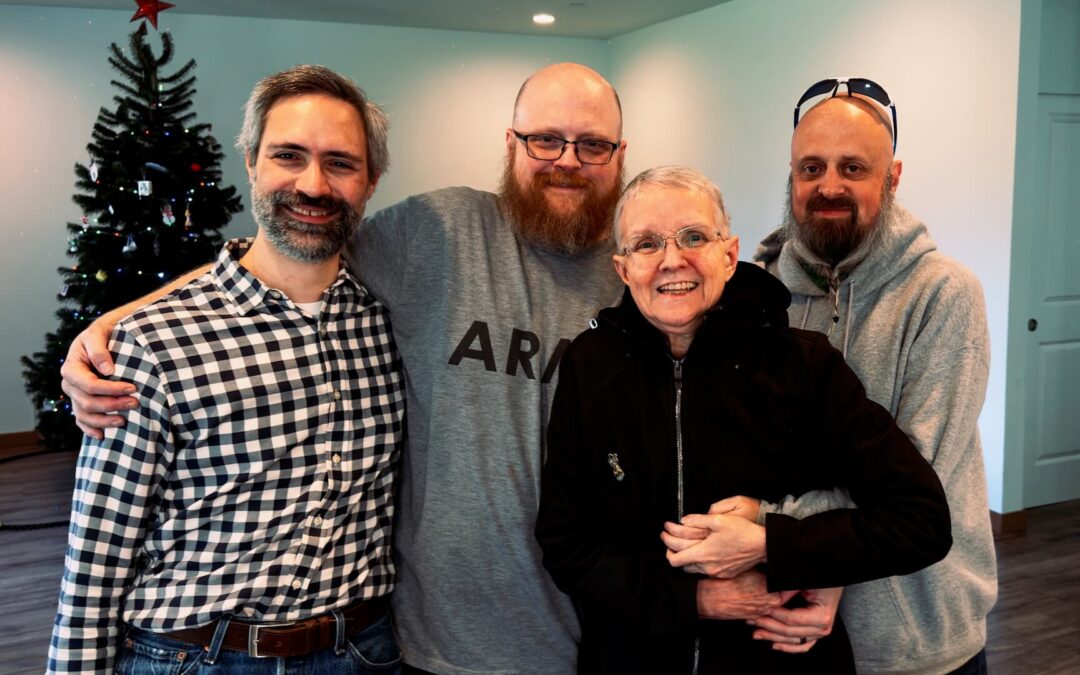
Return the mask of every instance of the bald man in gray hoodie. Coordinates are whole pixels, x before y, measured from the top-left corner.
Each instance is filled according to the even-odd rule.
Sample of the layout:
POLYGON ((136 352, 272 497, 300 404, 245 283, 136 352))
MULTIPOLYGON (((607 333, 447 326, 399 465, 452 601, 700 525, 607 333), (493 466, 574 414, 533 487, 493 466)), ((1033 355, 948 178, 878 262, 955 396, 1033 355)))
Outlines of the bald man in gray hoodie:
MULTIPOLYGON (((754 258, 785 283, 794 297, 788 313, 792 326, 826 333, 861 379, 870 398, 887 408, 939 475, 950 504, 954 544, 946 559, 918 573, 851 586, 845 590, 840 611, 849 632, 859 673, 985 673, 986 618, 997 596, 996 567, 977 418, 984 400, 989 368, 989 340, 981 284, 965 266, 939 252, 923 223, 894 200, 903 164, 894 158, 893 119, 887 110, 868 98, 853 96, 842 82, 798 121, 793 135, 787 222, 763 241, 754 258)), ((841 492, 811 493, 776 504, 760 504, 759 520, 774 512, 800 516, 852 504, 841 492)), ((889 101, 879 86, 881 104, 889 101)))

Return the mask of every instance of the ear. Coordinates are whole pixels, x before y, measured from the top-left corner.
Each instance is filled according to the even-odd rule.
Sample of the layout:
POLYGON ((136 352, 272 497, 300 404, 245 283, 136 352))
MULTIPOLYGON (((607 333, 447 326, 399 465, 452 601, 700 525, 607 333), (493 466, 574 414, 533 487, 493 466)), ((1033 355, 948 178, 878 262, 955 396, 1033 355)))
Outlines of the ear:
POLYGON ((625 256, 618 254, 614 254, 612 258, 616 272, 624 284, 629 284, 625 266, 626 258, 625 256))
POLYGON ((902 170, 902 160, 894 160, 890 172, 892 178, 891 191, 894 195, 899 186, 902 170))
POLYGON ((370 179, 366 192, 365 201, 370 200, 376 189, 378 183, 381 178, 381 175, 376 175, 370 179))
POLYGON ((739 250, 739 240, 738 236, 732 236, 728 242, 728 247, 724 255, 726 267, 725 274, 725 281, 730 280, 735 273, 737 267, 739 250))
POLYGON ((508 152, 512 153, 518 140, 512 128, 507 128, 505 134, 506 147, 508 152))
POLYGON ((245 167, 248 175, 249 183, 254 183, 255 179, 255 168, 251 161, 251 157, 245 154, 245 167))

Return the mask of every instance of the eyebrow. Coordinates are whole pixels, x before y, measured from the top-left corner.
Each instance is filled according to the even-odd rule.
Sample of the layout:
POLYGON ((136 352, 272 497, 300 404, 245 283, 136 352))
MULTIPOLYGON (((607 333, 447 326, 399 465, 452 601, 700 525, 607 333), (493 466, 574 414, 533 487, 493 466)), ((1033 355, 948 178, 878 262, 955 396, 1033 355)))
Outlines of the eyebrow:
MULTIPOLYGON (((284 150, 295 151, 301 153, 310 154, 310 150, 306 147, 300 144, 294 143, 279 143, 277 144, 269 144, 265 147, 267 152, 272 152, 284 150)), ((340 158, 363 164, 363 158, 357 155, 348 152, 336 150, 332 150, 325 153, 325 156, 332 158, 340 158)))
MULTIPOLYGON (((870 163, 870 159, 860 155, 844 155, 839 158, 839 162, 844 162, 855 161, 863 163, 870 163)), ((809 155, 805 156, 799 157, 796 160, 800 163, 812 161, 827 163, 826 159, 819 155, 809 155)))
MULTIPOLYGON (((618 142, 609 138, 608 134, 596 131, 590 130, 576 136, 576 140, 598 140, 613 143, 618 142)), ((547 130, 532 131, 526 135, 546 135, 555 136, 567 140, 567 134, 555 129, 545 128, 547 130)))

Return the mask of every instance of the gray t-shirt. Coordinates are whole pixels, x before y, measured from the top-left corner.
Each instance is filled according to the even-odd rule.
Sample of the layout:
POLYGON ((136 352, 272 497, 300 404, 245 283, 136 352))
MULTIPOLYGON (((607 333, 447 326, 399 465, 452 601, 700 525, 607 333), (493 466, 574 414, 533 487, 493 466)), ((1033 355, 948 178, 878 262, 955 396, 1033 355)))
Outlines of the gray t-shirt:
POLYGON ((605 244, 576 258, 552 253, 520 241, 499 209, 496 195, 464 188, 449 188, 409 198, 372 216, 360 230, 349 252, 355 273, 390 310, 394 335, 404 362, 407 386, 406 437, 394 535, 398 580, 392 603, 407 664, 437 673, 574 673, 579 627, 573 608, 544 570, 533 530, 538 506, 544 435, 561 353, 600 308, 616 303, 623 289, 611 263, 612 246, 605 244))

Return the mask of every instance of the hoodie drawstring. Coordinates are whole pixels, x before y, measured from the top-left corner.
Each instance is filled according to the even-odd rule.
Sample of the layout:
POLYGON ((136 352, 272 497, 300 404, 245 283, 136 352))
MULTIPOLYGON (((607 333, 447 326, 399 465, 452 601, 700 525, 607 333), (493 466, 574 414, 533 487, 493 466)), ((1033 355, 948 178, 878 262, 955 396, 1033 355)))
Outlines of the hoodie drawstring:
MULTIPOLYGON (((846 360, 850 337, 850 331, 853 320, 854 302, 854 280, 848 280, 848 289, 847 308, 840 349, 846 360)), ((832 300, 833 310, 832 320, 827 335, 831 339, 834 329, 840 321, 839 281, 834 286, 831 282, 828 294, 832 300)), ((805 330, 808 324, 814 297, 807 295, 800 327, 805 330)))
POLYGON ((848 287, 847 314, 845 318, 845 322, 841 351, 844 358, 846 359, 848 354, 848 346, 850 334, 850 329, 853 322, 853 318, 854 280, 848 280, 848 287))

